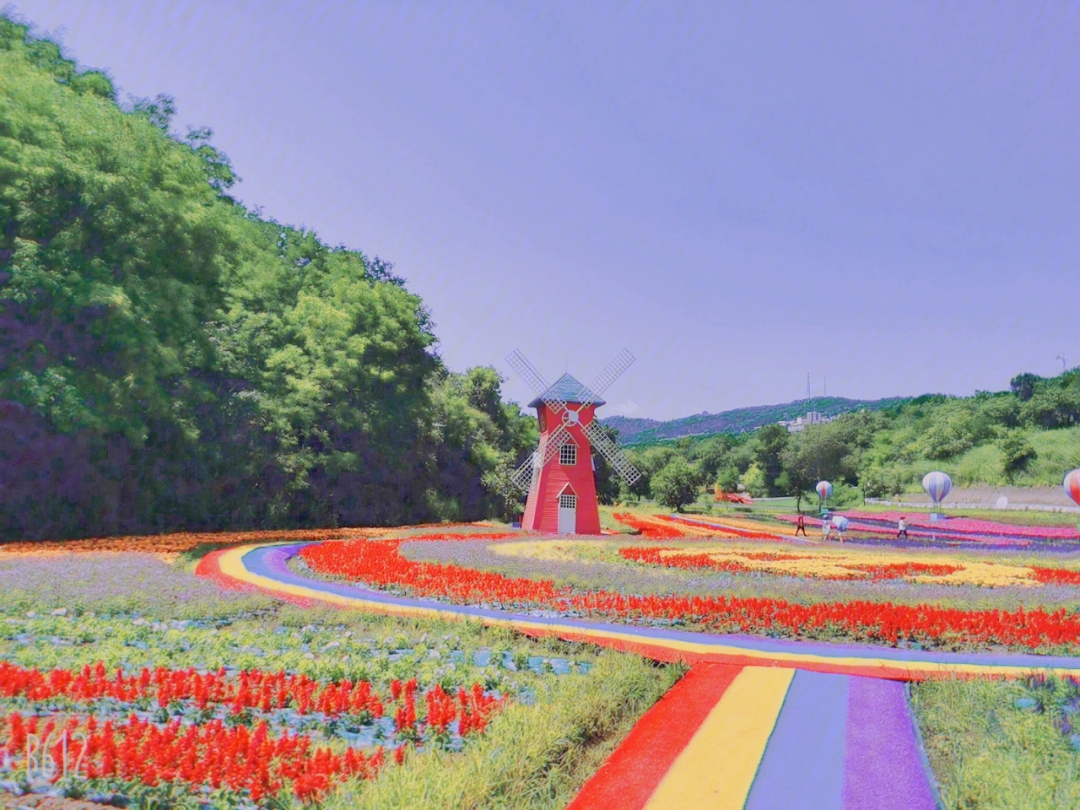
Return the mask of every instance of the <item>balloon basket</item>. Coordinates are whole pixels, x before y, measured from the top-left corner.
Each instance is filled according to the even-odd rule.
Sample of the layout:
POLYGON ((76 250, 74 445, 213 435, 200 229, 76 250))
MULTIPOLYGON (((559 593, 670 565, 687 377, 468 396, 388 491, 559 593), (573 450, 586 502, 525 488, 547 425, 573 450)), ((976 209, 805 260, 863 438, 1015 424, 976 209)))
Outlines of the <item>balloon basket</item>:
POLYGON ((935 511, 930 513, 929 518, 932 521, 942 521, 946 519, 944 513, 935 511))

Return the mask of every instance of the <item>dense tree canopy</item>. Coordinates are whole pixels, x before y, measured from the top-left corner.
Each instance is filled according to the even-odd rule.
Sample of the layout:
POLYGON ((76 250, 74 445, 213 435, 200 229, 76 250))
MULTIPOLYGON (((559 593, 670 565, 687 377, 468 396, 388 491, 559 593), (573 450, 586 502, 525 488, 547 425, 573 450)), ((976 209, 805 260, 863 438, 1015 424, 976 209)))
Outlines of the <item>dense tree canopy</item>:
POLYGON ((535 422, 501 400, 501 377, 491 368, 451 374, 435 354, 431 317, 388 262, 322 243, 314 233, 282 225, 249 212, 227 195, 237 176, 204 127, 179 136, 168 131, 175 104, 166 96, 119 105, 110 79, 98 71, 78 71, 54 43, 30 37, 25 26, 0 18, 0 537, 52 537, 156 530, 374 523, 485 517, 497 501, 481 482, 486 472, 520 461, 535 443, 535 422))

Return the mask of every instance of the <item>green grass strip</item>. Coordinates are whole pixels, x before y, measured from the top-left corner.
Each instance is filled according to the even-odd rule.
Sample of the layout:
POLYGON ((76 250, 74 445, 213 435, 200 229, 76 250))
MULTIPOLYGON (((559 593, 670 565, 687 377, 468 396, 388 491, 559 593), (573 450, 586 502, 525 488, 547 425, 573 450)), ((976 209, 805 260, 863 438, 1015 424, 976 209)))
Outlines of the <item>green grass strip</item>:
POLYGON ((496 716, 481 739, 472 740, 463 753, 434 752, 410 758, 402 767, 388 766, 375 782, 349 782, 325 799, 321 806, 330 810, 401 807, 420 808, 563 808, 633 726, 637 719, 672 686, 685 670, 676 666, 660 667, 635 656, 605 652, 588 675, 563 677, 554 681, 533 705, 511 705, 496 716))

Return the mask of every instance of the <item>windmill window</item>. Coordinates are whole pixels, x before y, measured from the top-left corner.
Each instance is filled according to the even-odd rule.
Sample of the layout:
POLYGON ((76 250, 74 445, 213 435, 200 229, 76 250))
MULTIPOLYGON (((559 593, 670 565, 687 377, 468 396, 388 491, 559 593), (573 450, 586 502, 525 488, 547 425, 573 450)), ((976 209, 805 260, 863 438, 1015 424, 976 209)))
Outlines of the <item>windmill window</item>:
POLYGON ((573 444, 565 444, 560 447, 560 465, 576 465, 577 459, 577 447, 573 444))
POLYGON ((572 494, 563 494, 559 496, 559 507, 567 509, 576 509, 576 495, 572 494))

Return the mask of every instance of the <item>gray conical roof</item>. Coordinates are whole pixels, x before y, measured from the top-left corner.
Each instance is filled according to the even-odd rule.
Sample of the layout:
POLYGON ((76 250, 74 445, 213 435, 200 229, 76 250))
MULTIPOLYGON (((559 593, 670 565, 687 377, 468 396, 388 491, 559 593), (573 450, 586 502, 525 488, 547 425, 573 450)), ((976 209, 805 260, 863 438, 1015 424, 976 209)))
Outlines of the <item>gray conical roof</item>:
POLYGON ((537 408, 543 404, 544 399, 552 399, 567 403, 579 404, 586 399, 591 399, 591 405, 600 406, 607 403, 597 396, 592 396, 591 392, 573 377, 567 373, 561 377, 541 395, 536 398, 527 405, 531 408, 537 408))

